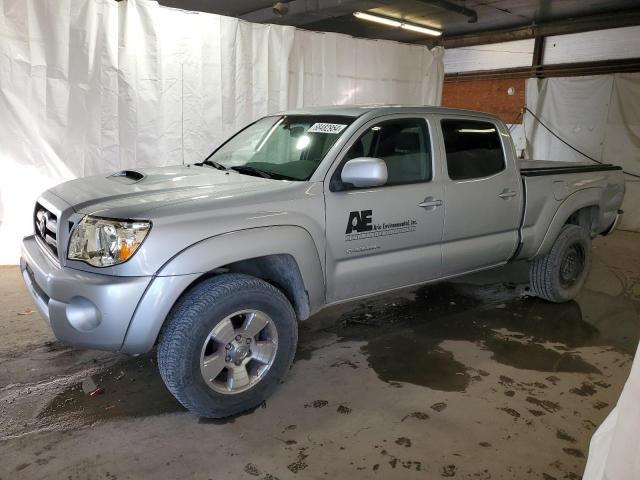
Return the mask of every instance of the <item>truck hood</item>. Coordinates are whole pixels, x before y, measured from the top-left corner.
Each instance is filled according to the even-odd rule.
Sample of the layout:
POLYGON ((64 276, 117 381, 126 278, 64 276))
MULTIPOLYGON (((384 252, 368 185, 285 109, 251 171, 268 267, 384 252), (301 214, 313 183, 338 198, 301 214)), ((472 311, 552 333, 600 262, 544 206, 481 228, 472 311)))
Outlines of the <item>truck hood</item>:
POLYGON ((291 182, 287 182, 246 175, 233 171, 222 171, 206 166, 176 166, 155 168, 127 170, 108 175, 91 176, 66 182, 51 189, 50 192, 67 202, 77 212, 85 214, 95 214, 117 218, 139 218, 158 208, 206 197, 229 199, 250 196, 260 193, 264 194, 292 186, 291 182))

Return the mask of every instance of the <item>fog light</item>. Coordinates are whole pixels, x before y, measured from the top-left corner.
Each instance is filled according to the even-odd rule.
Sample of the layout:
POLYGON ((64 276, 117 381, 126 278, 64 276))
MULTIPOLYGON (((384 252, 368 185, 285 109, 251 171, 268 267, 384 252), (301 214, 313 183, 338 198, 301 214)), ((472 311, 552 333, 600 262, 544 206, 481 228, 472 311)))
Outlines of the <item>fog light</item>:
POLYGON ((98 308, 89 300, 83 297, 73 297, 66 307, 66 316, 69 323, 77 330, 85 332, 95 329, 101 322, 101 314, 98 308))

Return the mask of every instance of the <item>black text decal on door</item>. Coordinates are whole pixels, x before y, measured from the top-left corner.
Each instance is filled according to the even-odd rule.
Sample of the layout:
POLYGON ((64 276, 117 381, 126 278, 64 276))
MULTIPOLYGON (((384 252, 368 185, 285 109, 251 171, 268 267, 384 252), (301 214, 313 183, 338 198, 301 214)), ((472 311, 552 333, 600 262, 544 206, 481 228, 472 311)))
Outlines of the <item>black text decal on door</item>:
POLYGON ((363 240, 369 238, 381 237, 400 234, 410 233, 416 231, 418 222, 412 218, 399 219, 396 221, 385 221, 374 223, 373 220, 372 210, 363 210, 359 211, 353 211, 349 213, 348 221, 345 233, 345 241, 363 240))
POLYGON ((350 212, 347 226, 345 234, 350 234, 354 232, 361 232, 370 231, 373 229, 372 222, 372 210, 365 210, 361 211, 356 211, 350 212))

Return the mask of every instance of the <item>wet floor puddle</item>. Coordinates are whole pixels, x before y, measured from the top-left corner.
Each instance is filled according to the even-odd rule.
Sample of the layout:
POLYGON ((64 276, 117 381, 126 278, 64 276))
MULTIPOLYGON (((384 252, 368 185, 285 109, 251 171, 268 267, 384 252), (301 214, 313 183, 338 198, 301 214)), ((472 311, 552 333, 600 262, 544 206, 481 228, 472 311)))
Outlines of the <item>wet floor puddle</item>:
MULTIPOLYGON (((445 340, 473 342, 481 348, 490 352, 494 361, 516 368, 546 372, 562 372, 587 374, 600 373, 598 368, 582 358, 576 349, 592 346, 601 346, 632 354, 637 344, 638 332, 637 326, 631 330, 610 325, 605 335, 597 328, 583 319, 581 307, 576 301, 555 305, 532 297, 520 298, 521 289, 510 285, 477 286, 455 283, 443 283, 418 288, 413 299, 405 297, 387 297, 361 304, 343 315, 334 330, 343 340, 365 341, 362 351, 381 380, 392 382, 406 382, 443 391, 464 391, 478 373, 474 369, 457 361, 452 353, 440 347, 445 340)), ((617 298, 609 297, 612 303, 619 302, 617 298)))
MULTIPOLYGON (((457 361, 452 353, 440 346, 445 340, 460 340, 472 342, 489 351, 495 361, 515 368, 551 372, 598 373, 598 368, 583 359, 573 349, 588 346, 602 346, 632 353, 637 341, 637 330, 631 337, 615 334, 615 329, 608 331, 605 339, 598 328, 583 320, 579 303, 552 304, 533 298, 520 298, 516 288, 508 285, 481 287, 461 284, 443 283, 416 289, 412 298, 387 296, 361 303, 341 316, 336 324, 328 329, 343 340, 365 341, 362 351, 379 378, 397 387, 401 381, 444 391, 464 391, 477 375, 478 371, 457 361)), ((88 395, 80 383, 69 386, 51 400, 37 416, 38 423, 49 423, 68 418, 75 426, 124 417, 140 417, 186 411, 167 390, 161 380, 153 354, 121 361, 93 376, 92 380, 101 390, 100 394, 88 395)), ((311 338, 301 337, 298 359, 308 358, 314 353, 311 338)))

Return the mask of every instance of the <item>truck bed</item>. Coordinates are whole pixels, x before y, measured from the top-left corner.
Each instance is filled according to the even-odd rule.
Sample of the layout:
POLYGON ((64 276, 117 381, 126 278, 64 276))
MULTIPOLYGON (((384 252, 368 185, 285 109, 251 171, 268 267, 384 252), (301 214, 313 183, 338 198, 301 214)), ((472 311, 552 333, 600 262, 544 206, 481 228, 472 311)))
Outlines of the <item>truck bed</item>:
POLYGON ((602 164, 550 161, 535 161, 518 160, 525 200, 521 232, 522 247, 518 253, 519 259, 529 259, 546 252, 550 241, 556 237, 561 226, 554 219, 561 217, 565 218, 578 209, 589 206, 596 206, 597 214, 591 226, 591 233, 596 234, 606 230, 615 220, 624 192, 623 173, 621 167, 609 164, 602 164))

